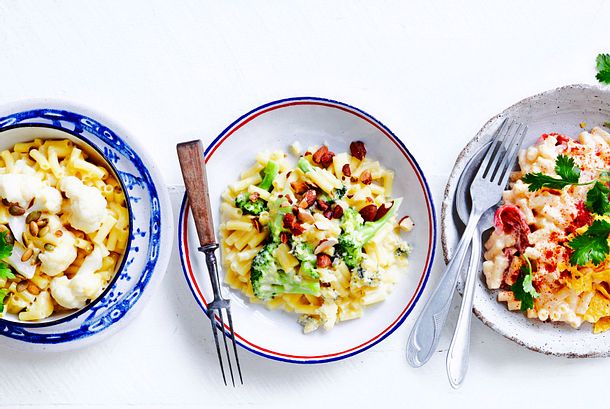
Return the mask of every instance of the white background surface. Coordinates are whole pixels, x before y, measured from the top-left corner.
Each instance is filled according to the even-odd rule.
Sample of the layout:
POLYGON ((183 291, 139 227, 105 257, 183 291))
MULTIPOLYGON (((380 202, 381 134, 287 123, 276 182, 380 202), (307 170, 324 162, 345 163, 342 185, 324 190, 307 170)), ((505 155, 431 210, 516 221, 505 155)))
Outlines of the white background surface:
MULTIPOLYGON (((174 146, 179 141, 199 136, 207 143, 235 118, 257 105, 283 97, 307 95, 337 99, 361 108, 380 119, 402 138, 420 163, 433 190, 438 212, 446 178, 460 149, 488 118, 523 97, 568 83, 594 83, 594 58, 598 52, 610 52, 610 1, 423 1, 419 2, 361 1, 221 1, 0 1, 0 104, 35 97, 60 98, 98 110, 138 136, 161 168, 169 185, 181 184, 174 146)), ((269 361, 242 350, 241 356, 246 385, 235 390, 220 385, 210 328, 190 294, 175 255, 163 283, 142 313, 129 327, 105 342, 76 352, 53 354, 26 354, 0 349, 0 408, 49 407, 209 408, 214 407, 365 407, 576 407, 605 401, 610 359, 574 360, 548 357, 524 350, 474 321, 471 367, 466 385, 459 391, 449 389, 443 363, 450 336, 447 330, 436 355, 426 367, 414 370, 405 363, 404 347, 414 316, 388 339, 367 352, 342 362, 317 366, 297 366, 269 361)), ((439 254, 426 295, 441 273, 443 263, 439 254)))

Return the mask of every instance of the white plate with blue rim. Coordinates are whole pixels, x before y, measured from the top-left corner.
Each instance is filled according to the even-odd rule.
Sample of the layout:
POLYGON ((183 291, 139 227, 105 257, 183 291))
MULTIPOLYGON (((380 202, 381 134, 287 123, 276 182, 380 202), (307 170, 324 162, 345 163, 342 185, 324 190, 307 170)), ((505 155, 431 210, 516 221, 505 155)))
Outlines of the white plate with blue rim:
MULTIPOLYGON (((410 264, 387 299, 366 309, 362 318, 339 323, 330 331, 321 330, 305 335, 295 315, 276 310, 268 310, 263 305, 250 303, 242 294, 225 286, 223 290, 225 295, 230 295, 237 341, 240 346, 263 357, 291 363, 308 364, 336 361, 350 357, 372 347, 387 337, 400 326, 411 312, 424 290, 433 260, 436 235, 435 213, 431 195, 423 173, 404 143, 383 124, 362 110, 340 102, 312 97, 301 97, 279 100, 257 107, 232 123, 206 148, 205 155, 215 227, 219 225, 221 194, 229 184, 237 180, 240 174, 252 164, 256 153, 265 150, 287 150, 290 144, 297 140, 304 147, 328 143, 330 149, 336 152, 348 151, 350 141, 363 140, 368 150, 367 157, 378 159, 384 167, 394 170, 395 174, 393 196, 405 198, 399 213, 411 215, 417 227, 404 238, 415 247, 410 256, 410 264)), ((205 265, 205 257, 197 251, 199 245, 191 214, 185 196, 180 212, 178 232, 179 249, 185 278, 202 310, 201 316, 203 321, 212 294, 205 265)))
POLYGON ((124 130, 99 115, 69 104, 45 101, 35 101, 18 104, 0 110, 0 150, 11 148, 18 142, 30 141, 36 138, 51 139, 70 139, 78 146, 105 163, 118 178, 126 195, 130 219, 130 234, 126 250, 112 280, 102 294, 82 309, 62 314, 55 314, 44 320, 28 323, 19 321, 16 317, 6 313, 0 320, 0 344, 23 350, 66 350, 96 342, 113 333, 126 324, 137 312, 162 278, 167 266, 172 246, 173 232, 173 218, 167 190, 153 162, 148 159, 131 136, 124 130))

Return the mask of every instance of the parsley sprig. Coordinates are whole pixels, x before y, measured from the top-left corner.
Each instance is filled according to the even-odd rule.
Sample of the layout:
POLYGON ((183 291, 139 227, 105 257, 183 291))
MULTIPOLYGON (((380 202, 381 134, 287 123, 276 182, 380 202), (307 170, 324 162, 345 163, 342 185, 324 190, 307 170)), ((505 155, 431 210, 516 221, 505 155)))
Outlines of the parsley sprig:
POLYGON ((565 155, 558 155, 555 165, 555 170, 559 177, 547 175, 539 172, 533 173, 528 173, 521 178, 525 183, 529 184, 528 189, 531 193, 544 188, 560 190, 570 185, 577 186, 584 186, 593 184, 592 188, 587 192, 587 197, 585 203, 586 208, 592 212, 601 215, 610 213, 610 201, 608 197, 610 193, 610 189, 604 184, 610 180, 607 171, 602 172, 599 178, 586 182, 579 182, 581 172, 580 168, 576 165, 574 159, 565 155))
POLYGON ((610 248, 608 242, 608 237, 610 234, 610 223, 605 220, 595 220, 585 232, 569 241, 568 245, 573 251, 570 257, 570 264, 583 266, 590 262, 597 266, 604 261, 610 252, 610 248))
POLYGON ((525 262, 521 267, 519 277, 515 283, 511 286, 515 299, 521 301, 521 311, 526 311, 534 307, 534 299, 540 295, 533 286, 533 277, 531 264, 528 258, 524 255, 522 255, 525 262))
POLYGON ((7 294, 8 294, 8 290, 6 289, 0 289, 0 313, 3 313, 4 309, 4 300, 7 294))
POLYGON ((596 77, 599 82, 606 84, 610 84, 610 54, 603 54, 599 53, 596 59, 596 65, 597 71, 596 77))
MULTIPOLYGON (((8 242, 7 237, 8 232, 4 231, 5 232, 0 232, 0 260, 3 260, 11 256, 13 248, 13 244, 8 242)), ((16 277, 6 262, 0 261, 0 278, 4 278, 11 279, 16 277)))

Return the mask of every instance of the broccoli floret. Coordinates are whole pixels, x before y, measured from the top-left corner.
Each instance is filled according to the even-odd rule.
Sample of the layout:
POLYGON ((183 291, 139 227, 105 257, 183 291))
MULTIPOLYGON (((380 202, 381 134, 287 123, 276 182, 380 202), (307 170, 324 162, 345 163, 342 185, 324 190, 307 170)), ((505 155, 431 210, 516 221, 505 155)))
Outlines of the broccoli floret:
POLYGON ((292 211, 291 206, 282 206, 286 199, 281 198, 272 203, 269 204, 269 222, 270 236, 272 242, 277 243, 280 241, 280 234, 285 231, 288 231, 284 227, 283 223, 284 215, 292 211))
POLYGON ((250 200, 250 195, 247 193, 241 193, 236 197, 235 201, 235 205, 241 209, 245 214, 258 215, 263 211, 267 210, 267 203, 262 199, 258 197, 255 201, 250 200))
POLYGON ((389 219, 393 216, 400 205, 401 199, 395 199, 393 205, 386 214, 377 221, 362 223, 362 218, 356 216, 357 214, 354 209, 349 209, 344 212, 341 222, 343 232, 338 239, 339 254, 350 269, 352 269, 359 265, 362 259, 362 248, 367 242, 371 240, 389 219))
POLYGON ((275 178, 278 174, 279 166, 275 161, 270 160, 262 172, 262 176, 263 178, 261 182, 258 187, 265 190, 270 190, 272 187, 272 183, 275 178))
POLYGON ((297 164, 298 168, 305 173, 307 173, 313 170, 313 168, 310 162, 308 161, 303 157, 302 157, 298 160, 297 164))
POLYGON ((289 293, 296 294, 309 294, 317 296, 320 292, 320 286, 318 281, 314 282, 302 280, 300 276, 291 275, 279 268, 273 254, 278 245, 277 243, 269 243, 263 247, 253 259, 250 278, 254 294, 258 298, 263 301, 267 301, 279 294, 289 293))
POLYGON ((333 191, 335 199, 342 199, 345 195, 347 191, 347 187, 346 186, 342 186, 341 188, 334 189, 334 191, 333 191))
POLYGON ((291 252, 300 262, 300 268, 299 272, 303 275, 307 276, 314 279, 319 279, 319 274, 316 270, 316 257, 313 252, 313 246, 306 242, 299 240, 293 238, 292 243, 291 252))

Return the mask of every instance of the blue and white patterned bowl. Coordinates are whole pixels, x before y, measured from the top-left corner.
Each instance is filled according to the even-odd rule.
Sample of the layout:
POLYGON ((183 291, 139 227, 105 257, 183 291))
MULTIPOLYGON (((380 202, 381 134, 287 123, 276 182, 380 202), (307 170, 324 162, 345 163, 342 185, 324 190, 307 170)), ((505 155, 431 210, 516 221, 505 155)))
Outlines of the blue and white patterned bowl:
POLYGON ((128 322, 162 277, 168 264, 173 238, 173 219, 167 190, 153 162, 147 159, 135 142, 126 132, 105 120, 98 122, 99 115, 89 113, 81 114, 84 110, 63 104, 43 102, 25 104, 17 108, 13 105, 10 110, 0 110, 0 149, 11 148, 16 142, 41 138, 69 138, 78 145, 91 147, 102 155, 118 176, 125 189, 130 213, 130 241, 120 268, 106 291, 86 307, 67 316, 55 317, 36 323, 22 323, 13 321, 8 317, 0 320, 0 344, 30 350, 67 349, 97 341, 114 332, 128 322))

